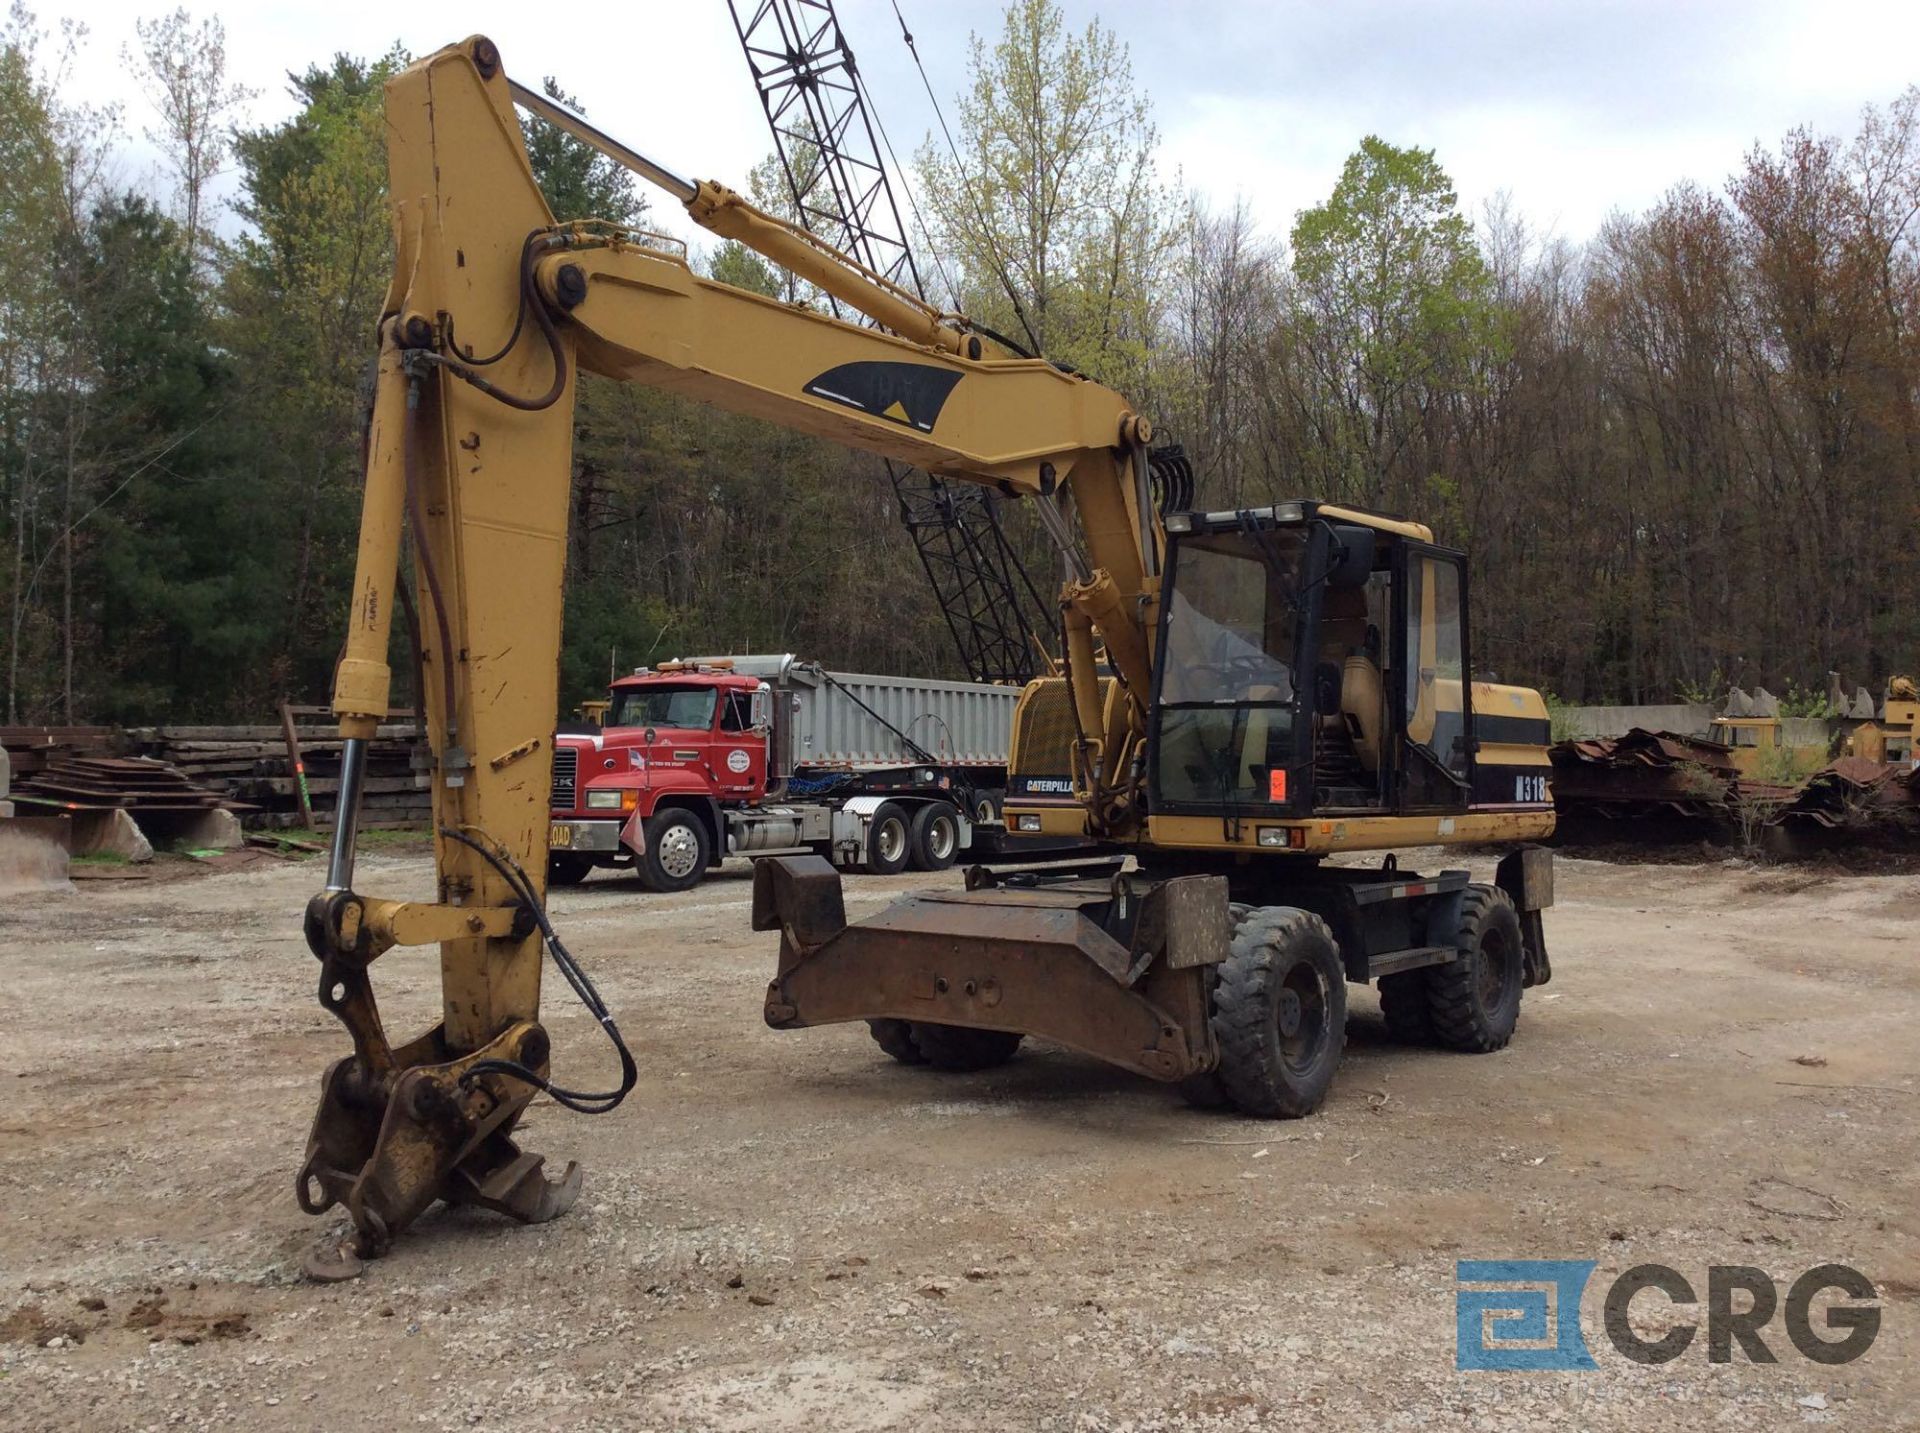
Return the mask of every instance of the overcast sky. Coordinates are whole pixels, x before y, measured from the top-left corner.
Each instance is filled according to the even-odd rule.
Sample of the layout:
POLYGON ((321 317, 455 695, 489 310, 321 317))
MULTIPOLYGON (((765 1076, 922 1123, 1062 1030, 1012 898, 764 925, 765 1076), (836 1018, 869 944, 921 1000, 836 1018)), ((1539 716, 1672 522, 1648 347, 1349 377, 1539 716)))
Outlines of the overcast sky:
MULTIPOLYGON (((1161 167, 1223 206, 1244 195, 1264 228, 1283 236, 1297 211, 1324 198, 1362 135, 1434 148, 1470 212, 1501 189, 1537 227, 1580 241, 1614 208, 1640 209, 1682 177, 1718 186, 1756 140, 1772 143, 1794 125, 1851 134, 1864 103, 1885 104, 1920 77, 1920 0, 1628 0, 1288 3, 1212 0, 1061 0, 1076 28, 1097 15, 1131 46, 1136 82, 1151 96, 1163 139, 1161 167)), ((282 118, 292 110, 283 75, 339 51, 372 57, 398 41, 417 56, 478 30, 497 41, 510 74, 530 83, 553 73, 609 132, 684 173, 738 184, 771 146, 724 0, 627 0, 620 4, 413 4, 253 0, 192 12, 224 16, 232 74, 263 91, 251 108, 257 122, 282 118)), ((77 96, 125 104, 128 183, 147 177, 154 161, 139 132, 154 119, 120 56, 140 17, 163 5, 112 0, 62 7, 39 4, 42 22, 78 14, 92 31, 75 78, 77 96)), ((904 156, 935 123, 888 0, 841 0, 837 7, 884 124, 904 156)), ((899 0, 948 115, 965 77, 968 32, 997 33, 1002 6, 958 0, 899 0)), ((686 232, 684 221, 655 201, 663 226, 686 232)))

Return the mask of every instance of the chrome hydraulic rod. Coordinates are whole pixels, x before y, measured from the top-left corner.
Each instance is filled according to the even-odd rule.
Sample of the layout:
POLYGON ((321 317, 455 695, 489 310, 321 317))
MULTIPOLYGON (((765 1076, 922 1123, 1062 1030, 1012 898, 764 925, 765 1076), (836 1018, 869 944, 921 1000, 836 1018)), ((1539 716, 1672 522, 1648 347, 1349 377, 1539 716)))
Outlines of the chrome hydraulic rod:
POLYGON ((683 203, 690 203, 699 191, 696 184, 634 150, 600 130, 579 114, 542 93, 510 79, 508 83, 515 103, 528 110, 661 188, 683 203))
POLYGON ((350 891, 354 872, 355 850, 366 757, 366 740, 359 738, 348 738, 343 743, 334 832, 330 850, 326 891, 350 891))

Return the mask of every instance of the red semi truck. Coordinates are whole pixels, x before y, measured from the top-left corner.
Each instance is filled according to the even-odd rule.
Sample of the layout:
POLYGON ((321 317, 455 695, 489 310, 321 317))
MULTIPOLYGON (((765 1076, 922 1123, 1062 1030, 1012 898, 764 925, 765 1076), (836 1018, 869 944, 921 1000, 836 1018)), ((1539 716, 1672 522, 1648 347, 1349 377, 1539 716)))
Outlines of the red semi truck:
POLYGON ((1014 687, 837 673, 787 655, 687 659, 642 669, 612 684, 603 726, 563 728, 555 737, 549 880, 562 886, 581 882, 596 867, 631 867, 646 886, 657 891, 688 890, 727 855, 811 849, 843 866, 880 873, 947 868, 985 833, 998 837, 1014 708, 1020 691, 1014 687))

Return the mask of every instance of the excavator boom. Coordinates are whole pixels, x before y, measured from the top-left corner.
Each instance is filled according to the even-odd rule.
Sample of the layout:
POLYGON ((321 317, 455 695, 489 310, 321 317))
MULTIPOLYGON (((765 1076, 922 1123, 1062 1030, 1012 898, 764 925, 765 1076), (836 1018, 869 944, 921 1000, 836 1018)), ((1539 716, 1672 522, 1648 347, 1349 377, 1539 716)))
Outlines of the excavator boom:
MULTIPOLYGON (((310 1213, 343 1205, 354 1226, 349 1246, 315 1263, 316 1273, 349 1272, 437 1199, 473 1201, 528 1221, 553 1216, 573 1199, 576 1170, 552 1182, 510 1136, 536 1092, 587 1110, 617 1103, 633 1073, 613 1022, 545 923, 546 841, 575 379, 582 370, 660 388, 966 481, 1041 499, 1082 578, 1072 610, 1088 710, 1098 699, 1091 632, 1124 612, 1130 633, 1107 632, 1107 646, 1145 693, 1155 527, 1141 504, 1148 427, 1115 392, 1038 360, 1014 357, 716 184, 687 182, 506 77, 492 42, 478 36, 423 59, 387 83, 385 100, 396 261, 383 312, 356 569, 334 702, 345 744, 340 805, 326 885, 306 913, 322 1005, 345 1023, 355 1050, 328 1072, 297 1190, 310 1213), (741 240, 885 326, 865 328, 705 279, 655 241, 587 220, 557 223, 540 195, 521 140, 516 99, 662 185, 711 231, 741 240), (389 708, 388 646, 403 546, 409 547, 420 608, 438 881, 432 902, 382 900, 355 891, 355 827, 366 741, 389 708), (550 1085, 550 1039, 538 1019, 542 950, 549 949, 620 1049, 627 1078, 620 1089, 587 1095, 550 1085), (444 1005, 438 1026, 398 1046, 386 1038, 368 976, 372 962, 395 945, 439 945, 444 1005), (1061 506, 1077 509, 1082 536, 1074 538, 1061 506)), ((1088 750, 1137 742, 1139 706, 1088 732, 1088 750)))
POLYGON ((717 184, 686 180, 506 78, 493 44, 478 36, 413 64, 385 89, 396 264, 382 314, 359 549, 334 704, 344 740, 339 817, 325 886, 306 911, 322 1004, 345 1024, 354 1050, 328 1071, 297 1189, 310 1213, 344 1206, 353 1230, 308 1266, 323 1278, 349 1274, 436 1200, 474 1203, 529 1222, 554 1217, 578 1191, 577 1169, 551 1181, 512 1133, 536 1093, 583 1113, 613 1109, 637 1078, 615 1020, 546 918, 547 834, 576 375, 634 381, 1032 501, 1061 558, 1062 675, 1029 684, 1018 706, 1008 815, 1018 829, 1089 837, 1108 849, 1064 874, 969 872, 968 889, 907 898, 863 925, 847 925, 838 876, 820 856, 767 858, 755 869, 755 927, 782 932, 764 1016, 776 1028, 863 1019, 897 1060, 979 1069, 1036 1033, 1249 1114, 1305 1115, 1325 1097, 1344 1036, 1344 983, 1379 981, 1390 1027, 1460 1049, 1498 1049, 1512 1034, 1522 988, 1550 978, 1540 913, 1552 902, 1547 853, 1513 851, 1493 882, 1319 863, 1332 852, 1537 838, 1552 831, 1546 712, 1538 693, 1472 680, 1465 559, 1417 523, 1308 499, 1244 511, 1155 513, 1146 422, 1114 391, 1040 360, 1017 356, 717 184), (515 99, 667 189, 697 222, 800 274, 880 326, 864 327, 705 279, 653 237, 547 211, 522 144, 515 99), (417 586, 438 879, 431 901, 396 901, 356 891, 353 840, 366 741, 389 708, 388 643, 404 547, 417 586), (547 953, 610 1039, 623 1071, 616 1087, 592 1092, 555 1085, 538 999, 547 953), (383 1030, 368 971, 388 949, 438 945, 444 1002, 437 1026, 396 1045, 383 1030))

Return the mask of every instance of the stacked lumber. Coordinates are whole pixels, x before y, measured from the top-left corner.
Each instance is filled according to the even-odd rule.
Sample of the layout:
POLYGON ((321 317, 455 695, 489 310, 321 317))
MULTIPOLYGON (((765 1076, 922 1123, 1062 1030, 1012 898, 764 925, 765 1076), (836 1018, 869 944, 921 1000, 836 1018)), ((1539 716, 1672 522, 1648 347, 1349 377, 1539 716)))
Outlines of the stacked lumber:
POLYGON ((0 726, 0 747, 4 747, 9 759, 13 781, 18 784, 42 771, 51 762, 82 755, 109 754, 115 747, 115 729, 99 726, 0 726))
MULTIPOLYGON (((129 734, 138 750, 166 761, 188 775, 256 809, 245 819, 248 826, 272 829, 300 825, 300 776, 294 769, 283 725, 206 726, 181 724, 136 729, 129 734)), ((422 772, 415 769, 416 729, 410 721, 380 724, 369 746, 360 825, 364 828, 394 828, 425 824, 430 818, 430 794, 422 772)), ((342 743, 337 728, 312 708, 295 708, 294 728, 316 825, 331 826, 337 804, 342 743)))

